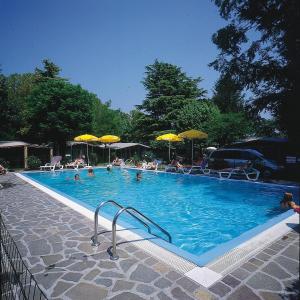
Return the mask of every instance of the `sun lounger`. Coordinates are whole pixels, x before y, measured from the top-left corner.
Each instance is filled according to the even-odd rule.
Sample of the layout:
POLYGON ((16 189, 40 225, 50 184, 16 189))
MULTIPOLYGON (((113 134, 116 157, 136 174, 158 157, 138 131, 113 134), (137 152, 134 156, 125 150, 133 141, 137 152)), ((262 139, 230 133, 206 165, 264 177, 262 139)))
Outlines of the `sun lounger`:
POLYGON ((177 166, 170 164, 171 165, 167 165, 165 168, 165 172, 181 173, 186 173, 187 171, 187 169, 183 166, 177 166))
POLYGON ((65 168, 74 169, 84 168, 88 166, 87 165, 83 159, 77 159, 73 162, 65 164, 65 168))
POLYGON ((113 167, 114 166, 123 166, 125 163, 123 159, 117 158, 112 162, 113 167))
POLYGON ((207 168, 203 168, 202 166, 192 166, 188 171, 187 173, 190 174, 200 174, 209 175, 211 172, 211 170, 207 168))
POLYGON ((244 177, 248 178, 246 179, 252 181, 257 181, 259 177, 260 173, 257 169, 253 168, 234 168, 230 169, 226 169, 218 171, 219 177, 220 178, 230 179, 233 176, 244 177))
POLYGON ((55 169, 56 168, 63 169, 63 165, 60 164, 60 162, 62 158, 61 156, 55 156, 52 158, 50 163, 46 163, 45 165, 41 166, 40 165, 40 170, 44 170, 44 171, 46 170, 51 171, 49 170, 54 171, 55 169))
POLYGON ((131 159, 127 159, 122 165, 121 163, 121 167, 126 167, 135 168, 136 166, 133 160, 131 159))
POLYGON ((200 174, 209 175, 211 172, 211 170, 207 168, 207 160, 203 160, 199 165, 192 165, 190 168, 186 173, 191 174, 200 174))
POLYGON ((155 172, 158 168, 158 165, 160 165, 156 162, 158 161, 154 161, 154 162, 145 163, 147 164, 143 167, 147 170, 155 170, 155 172))

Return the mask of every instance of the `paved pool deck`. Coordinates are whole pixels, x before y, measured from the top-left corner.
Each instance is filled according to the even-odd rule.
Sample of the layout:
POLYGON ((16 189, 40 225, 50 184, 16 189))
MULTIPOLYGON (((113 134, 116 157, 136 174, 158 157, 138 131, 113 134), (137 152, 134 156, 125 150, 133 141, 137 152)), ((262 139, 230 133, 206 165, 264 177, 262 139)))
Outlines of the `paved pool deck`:
POLYGON ((181 300, 198 299, 243 299, 247 300, 258 299, 270 300, 285 299, 299 299, 299 227, 291 228, 290 232, 281 237, 208 288, 202 286, 177 271, 173 267, 143 251, 131 243, 123 243, 118 246, 118 253, 121 258, 117 261, 111 261, 107 250, 111 245, 110 231, 100 235, 101 245, 96 249, 90 246, 90 238, 93 233, 93 222, 40 190, 27 183, 10 172, 4 176, 0 176, 0 183, 3 187, 0 191, 0 208, 6 226, 16 242, 25 261, 41 288, 45 292, 49 299, 82 299, 86 300, 103 299, 137 300, 142 299, 177 299, 181 300))

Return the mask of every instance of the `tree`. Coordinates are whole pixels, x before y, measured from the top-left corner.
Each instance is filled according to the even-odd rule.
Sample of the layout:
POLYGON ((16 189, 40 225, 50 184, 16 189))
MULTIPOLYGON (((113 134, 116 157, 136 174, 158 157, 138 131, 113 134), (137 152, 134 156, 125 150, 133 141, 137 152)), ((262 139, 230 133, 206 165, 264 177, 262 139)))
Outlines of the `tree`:
POLYGON ((94 133, 98 136, 101 136, 107 134, 112 134, 122 136, 123 141, 125 137, 124 135, 128 134, 129 120, 129 115, 118 110, 114 110, 110 108, 111 102, 109 101, 103 104, 100 100, 95 101, 93 108, 93 124, 92 128, 94 133))
POLYGON ((177 118, 177 124, 176 122, 178 132, 185 131, 191 129, 201 130, 207 132, 210 127, 210 123, 215 121, 215 119, 219 117, 220 113, 218 108, 210 101, 206 100, 200 101, 195 100, 190 102, 182 108, 177 118))
POLYGON ((241 91, 241 87, 231 78, 229 74, 223 74, 215 84, 214 92, 212 100, 218 107, 222 113, 235 112, 240 112, 244 110, 244 104, 243 97, 241 91))
POLYGON ((280 136, 280 132, 277 127, 277 123, 279 123, 274 119, 264 119, 266 118, 258 117, 254 122, 254 128, 255 136, 260 137, 271 137, 280 136))
MULTIPOLYGON (((0 139, 2 140, 6 140, 10 138, 11 134, 11 121, 10 116, 11 106, 9 105, 8 98, 8 93, 7 88, 6 77, 2 74, 0 73, 0 116, 1 120, 0 125, 0 139)), ((1 68, 0 71, 1 72, 1 68)))
POLYGON ((58 146, 59 151, 63 153, 66 141, 74 138, 74 136, 88 132, 91 132, 93 117, 93 106, 95 101, 99 101, 95 95, 90 93, 83 89, 78 85, 73 85, 63 80, 47 80, 41 82, 34 87, 31 93, 27 98, 27 105, 26 114, 28 125, 28 140, 39 142, 53 142, 58 146))
POLYGON ((45 59, 42 61, 43 65, 43 69, 36 68, 35 71, 35 76, 37 81, 42 80, 49 79, 53 79, 58 78, 59 73, 61 70, 60 68, 48 59, 45 59))
POLYGON ((25 73, 23 74, 13 74, 8 76, 6 80, 7 87, 8 93, 8 99, 9 105, 13 108, 7 113, 10 117, 12 122, 11 127, 12 132, 13 130, 12 139, 18 138, 22 138, 26 136, 28 127, 27 126, 25 111, 26 111, 26 99, 31 92, 35 83, 35 79, 33 74, 29 73, 25 73))
POLYGON ((253 94, 250 98, 251 108, 258 112, 269 110, 273 116, 278 119, 280 127, 286 131, 291 141, 299 146, 299 126, 296 126, 300 114, 298 102, 300 81, 300 28, 299 24, 300 6, 300 0, 215 0, 215 4, 219 7, 220 15, 230 23, 213 35, 213 41, 219 49, 220 53, 215 61, 210 64, 223 74, 230 74, 238 82, 253 94), (250 34, 252 38, 248 39, 250 34))
POLYGON ((203 99, 206 92, 197 86, 201 80, 200 78, 193 79, 189 77, 177 66, 162 62, 156 60, 153 65, 146 66, 146 76, 143 81, 143 83, 147 93, 146 98, 141 105, 137 105, 137 108, 140 113, 135 115, 136 119, 135 120, 137 127, 133 128, 139 132, 144 131, 140 134, 144 140, 152 140, 154 137, 154 132, 176 129, 176 119, 182 108, 191 101, 203 99))
POLYGON ((243 113, 227 113, 223 114, 220 114, 214 121, 210 123, 210 126, 208 130, 208 136, 210 144, 216 144, 222 146, 230 144, 246 137, 253 131, 251 124, 247 118, 243 113))

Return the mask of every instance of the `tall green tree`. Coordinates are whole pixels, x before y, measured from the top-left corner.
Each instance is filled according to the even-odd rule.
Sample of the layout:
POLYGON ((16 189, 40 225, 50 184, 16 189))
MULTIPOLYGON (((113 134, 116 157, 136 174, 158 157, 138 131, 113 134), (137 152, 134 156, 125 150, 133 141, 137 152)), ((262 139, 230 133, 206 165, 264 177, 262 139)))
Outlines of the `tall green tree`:
POLYGON ((93 108, 93 123, 92 130, 95 135, 100 136, 108 134, 112 134, 122 136, 122 140, 124 141, 125 135, 128 135, 129 125, 129 118, 130 118, 128 114, 121 112, 118 108, 117 110, 111 109, 111 101, 106 101, 108 102, 103 103, 99 100, 95 102, 93 108))
POLYGON ((191 101, 182 108, 177 117, 176 124, 177 130, 178 132, 187 130, 192 129, 200 130, 205 132, 209 132, 211 122, 214 122, 216 118, 218 118, 220 114, 218 107, 211 102, 213 101, 205 100, 200 101, 194 100, 191 101))
POLYGON ((300 28, 299 24, 300 6, 300 0, 214 0, 215 4, 219 7, 220 15, 230 23, 213 35, 213 41, 217 46, 220 52, 216 60, 211 63, 214 68, 224 74, 228 73, 245 88, 253 94, 250 98, 251 108, 259 112, 268 110, 277 118, 282 129, 286 131, 291 141, 299 147, 299 129, 297 125, 300 112, 299 98, 300 74, 300 28))
MULTIPOLYGON (((10 117, 11 109, 12 109, 8 101, 8 95, 6 77, 2 74, 0 73, 0 116, 1 120, 0 125, 0 138, 1 140, 5 140, 10 139, 11 134, 11 121, 10 117)), ((1 68, 0 71, 1 72, 1 68)))
POLYGON ((137 119, 135 121, 138 131, 144 130, 143 134, 144 140, 152 140, 154 137, 154 132, 176 129, 176 119, 182 108, 191 101, 203 99, 206 92, 204 89, 198 87, 198 85, 201 81, 201 78, 194 79, 189 77, 178 67, 174 65, 162 62, 156 60, 153 65, 146 66, 146 76, 142 82, 147 92, 146 97, 142 104, 137 106, 137 108, 142 114, 136 114, 137 119))
POLYGON ((27 105, 26 114, 28 125, 28 139, 41 143, 54 142, 60 153, 64 153, 65 144, 66 140, 72 139, 74 136, 91 131, 93 118, 93 106, 95 101, 99 101, 95 95, 90 93, 83 89, 78 85, 73 85, 63 80, 48 80, 41 82, 33 88, 32 92, 27 98, 27 105))
POLYGON ((245 138, 250 135, 253 131, 252 124, 247 118, 244 113, 225 113, 221 114, 210 123, 208 130, 208 135, 209 143, 214 144, 221 146, 228 145, 232 143, 245 138))
POLYGON ((22 74, 13 74, 8 76, 6 81, 8 93, 8 100, 9 104, 12 108, 10 111, 9 115, 12 120, 12 125, 11 129, 14 133, 12 135, 12 139, 22 139, 26 136, 28 128, 26 118, 26 99, 31 92, 35 84, 35 78, 33 74, 29 73, 22 74))
POLYGON ((48 59, 45 59, 42 61, 43 65, 43 69, 35 68, 35 77, 37 81, 43 80, 52 79, 58 78, 58 76, 61 70, 57 65, 48 59))
POLYGON ((222 113, 236 112, 240 112, 244 110, 244 103, 240 85, 233 80, 229 74, 223 74, 216 83, 214 89, 212 100, 218 107, 222 113))

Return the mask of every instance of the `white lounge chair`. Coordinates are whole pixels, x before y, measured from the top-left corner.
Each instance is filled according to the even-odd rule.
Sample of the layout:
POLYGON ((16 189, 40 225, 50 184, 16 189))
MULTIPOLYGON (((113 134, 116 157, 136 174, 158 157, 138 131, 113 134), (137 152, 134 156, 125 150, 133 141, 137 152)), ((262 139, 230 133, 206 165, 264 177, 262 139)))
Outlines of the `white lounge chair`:
POLYGON ((207 160, 203 160, 199 165, 192 165, 192 167, 185 173, 190 174, 194 174, 201 173, 199 174, 209 175, 211 172, 211 170, 207 168, 207 160))
POLYGON ((87 167, 87 165, 83 159, 77 159, 73 162, 65 164, 65 167, 69 169, 74 169, 83 168, 87 167))
POLYGON ((202 166, 193 166, 185 173, 190 174, 195 174, 199 173, 197 174, 201 173, 199 174, 209 175, 211 172, 211 170, 207 168, 203 168, 202 166))
POLYGON ((129 167, 133 168, 136 167, 136 166, 133 160, 132 159, 128 159, 126 160, 125 160, 124 164, 121 164, 121 167, 129 167))
POLYGON ((253 168, 233 168, 231 169, 226 169, 218 171, 219 177, 220 178, 230 179, 232 175, 242 177, 246 177, 247 179, 248 180, 253 181, 257 181, 259 177, 260 173, 257 169, 253 168))
POLYGON ((153 170, 157 171, 159 164, 157 161, 152 162, 146 163, 145 167, 144 165, 143 167, 147 170, 153 170))
POLYGON ((63 165, 60 164, 60 162, 62 158, 61 156, 56 156, 52 157, 52 158, 50 163, 46 163, 45 165, 41 166, 40 165, 40 170, 44 170, 44 171, 46 170, 51 171, 49 170, 54 171, 55 169, 56 168, 63 169, 63 165))

